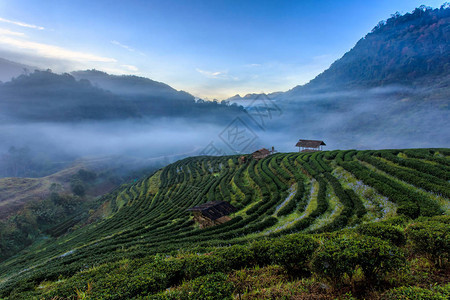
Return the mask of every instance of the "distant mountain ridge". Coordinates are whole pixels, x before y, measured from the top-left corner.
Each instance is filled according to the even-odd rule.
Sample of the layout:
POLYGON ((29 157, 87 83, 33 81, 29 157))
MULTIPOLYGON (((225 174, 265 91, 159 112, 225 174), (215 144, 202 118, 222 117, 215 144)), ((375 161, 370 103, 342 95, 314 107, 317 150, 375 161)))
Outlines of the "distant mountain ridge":
POLYGON ((0 85, 0 104, 1 112, 6 115, 6 118, 17 118, 24 121, 74 121, 86 119, 109 119, 139 117, 139 112, 136 107, 108 91, 95 87, 87 80, 82 80, 78 81, 72 76, 68 74, 59 75, 48 71, 36 71, 28 75, 22 75, 7 82, 0 85))
POLYGON ((227 101, 252 100, 264 97, 274 98, 282 94, 284 92, 272 92, 272 93, 265 94, 267 93, 250 93, 243 96, 243 97, 238 94, 235 95, 225 100, 227 101))
POLYGON ((2 58, 0 58, 0 81, 4 81, 3 82, 11 80, 14 77, 16 77, 26 73, 30 71, 33 71, 38 68, 15 62, 2 58))
POLYGON ((134 76, 116 76, 97 71, 90 71, 74 72, 79 79, 70 74, 56 74, 49 71, 36 71, 30 74, 20 76, 4 83, 0 83, 0 121, 7 122, 12 120, 31 121, 46 121, 67 122, 89 120, 115 120, 170 117, 196 118, 214 122, 227 121, 238 114, 243 112, 243 109, 235 105, 220 104, 215 102, 195 101, 194 96, 182 91, 178 91, 165 84, 145 78, 134 76))
POLYGON ((131 75, 113 75, 93 69, 94 70, 76 71, 70 73, 78 80, 83 79, 89 80, 94 85, 106 90, 108 90, 116 94, 130 96, 145 95, 145 96, 154 98, 161 97, 169 98, 173 100, 180 100, 193 101, 195 97, 184 91, 178 91, 164 83, 152 80, 148 78, 131 75))

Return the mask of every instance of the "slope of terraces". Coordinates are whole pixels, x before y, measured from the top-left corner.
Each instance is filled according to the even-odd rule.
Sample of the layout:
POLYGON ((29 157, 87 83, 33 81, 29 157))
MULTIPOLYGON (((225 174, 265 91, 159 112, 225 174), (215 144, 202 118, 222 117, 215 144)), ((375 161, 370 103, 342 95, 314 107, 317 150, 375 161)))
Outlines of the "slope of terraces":
POLYGON ((37 244, 18 255, 0 264, 0 298, 11 294, 20 295, 23 290, 35 290, 42 282, 64 280, 103 264, 124 260, 133 260, 157 254, 169 255, 179 251, 202 251, 211 247, 218 247, 245 243, 266 238, 280 238, 285 235, 298 232, 312 235, 356 228, 362 224, 388 220, 400 214, 410 219, 447 215, 450 211, 450 149, 410 149, 410 150, 332 151, 309 153, 278 153, 258 161, 249 159, 244 163, 239 163, 239 156, 208 157, 204 156, 187 158, 167 166, 148 176, 104 196, 104 201, 112 201, 117 209, 111 216, 61 237, 37 244), (230 221, 217 226, 201 229, 194 222, 188 208, 210 201, 227 201, 237 208, 230 221))

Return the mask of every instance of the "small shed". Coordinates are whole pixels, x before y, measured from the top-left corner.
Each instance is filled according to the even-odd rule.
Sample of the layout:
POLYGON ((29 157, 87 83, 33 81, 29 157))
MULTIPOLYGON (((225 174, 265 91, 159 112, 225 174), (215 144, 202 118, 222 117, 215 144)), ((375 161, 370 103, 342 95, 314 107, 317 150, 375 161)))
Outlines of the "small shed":
POLYGON ((256 160, 262 159, 266 157, 271 154, 271 151, 265 148, 262 148, 252 153, 252 157, 256 160))
POLYGON ((299 152, 313 152, 320 151, 322 150, 322 146, 326 146, 326 145, 323 141, 319 140, 308 140, 300 139, 296 145, 296 147, 299 147, 299 152))
POLYGON ((244 156, 239 157, 239 164, 245 164, 247 161, 247 157, 243 155, 244 156))
POLYGON ((198 223, 200 228, 204 228, 221 224, 222 224, 232 219, 228 215, 238 210, 226 201, 214 201, 213 202, 209 202, 187 209, 193 212, 194 220, 197 224, 198 223))

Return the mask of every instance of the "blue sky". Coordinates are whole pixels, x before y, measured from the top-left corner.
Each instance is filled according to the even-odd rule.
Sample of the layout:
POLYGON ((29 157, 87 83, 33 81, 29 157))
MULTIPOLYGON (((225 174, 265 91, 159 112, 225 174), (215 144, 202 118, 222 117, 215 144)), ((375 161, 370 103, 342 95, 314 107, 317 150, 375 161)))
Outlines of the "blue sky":
POLYGON ((133 74, 164 82, 178 89, 185 90, 199 97, 223 99, 236 94, 283 91, 308 82, 351 48, 381 20, 389 18, 396 11, 406 13, 423 4, 434 8, 442 5, 445 1, 407 0, 387 0, 365 1, 361 0, 245 1, 221 1, 217 0, 201 1, 171 1, 136 0, 120 1, 48 0, 44 1, 0 0, 0 56, 42 68, 50 68, 56 72, 93 68, 116 74, 133 74))

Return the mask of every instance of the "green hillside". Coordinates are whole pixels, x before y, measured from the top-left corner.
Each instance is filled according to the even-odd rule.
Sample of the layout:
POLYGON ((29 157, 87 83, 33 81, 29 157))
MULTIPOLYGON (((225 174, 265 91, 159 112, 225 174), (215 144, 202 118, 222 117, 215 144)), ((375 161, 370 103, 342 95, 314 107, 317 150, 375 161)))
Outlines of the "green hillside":
MULTIPOLYGON (((292 289, 299 293, 319 282, 326 282, 333 287, 344 286, 343 291, 358 293, 358 277, 368 286, 377 286, 388 271, 403 269, 414 259, 426 259, 438 274, 448 274, 449 220, 450 208, 450 149, 410 149, 406 150, 346 151, 332 151, 309 153, 279 153, 257 161, 248 156, 244 163, 239 156, 207 157, 192 157, 178 161, 132 184, 125 185, 102 198, 117 210, 108 217, 58 238, 49 238, 0 264, 0 298, 15 299, 45 298, 52 299, 57 296, 75 299, 90 298, 126 298, 158 294, 161 299, 208 298, 208 283, 214 283, 214 296, 224 300, 229 295, 246 294, 251 298, 251 290, 267 293, 270 282, 280 284, 281 295, 291 295, 292 289), (230 222, 199 230, 187 208, 215 200, 225 200, 237 208, 230 222), (335 266, 330 274, 319 262, 327 261, 332 265, 333 259, 326 253, 342 253, 354 246, 356 253, 345 267, 335 266), (431 228, 427 246, 432 247, 433 234, 439 235, 438 252, 421 247, 420 228, 431 228), (260 277, 259 285, 267 279, 268 288, 251 286, 251 276, 260 277), (248 276, 249 284, 243 286, 239 276, 248 276)), ((404 276, 391 277, 390 288, 415 284, 418 279, 404 276)), ((436 291, 428 289, 420 292, 448 295, 449 285, 436 291)), ((435 275, 432 284, 441 284, 447 280, 435 275)), ((334 289, 324 288, 323 293, 339 293, 334 289)), ((408 290, 393 290, 389 293, 415 292, 408 290)), ((255 298, 271 297, 265 293, 255 298)), ((422 260, 415 267, 425 265, 422 260)))

